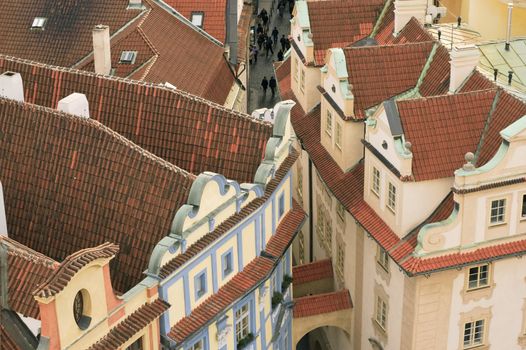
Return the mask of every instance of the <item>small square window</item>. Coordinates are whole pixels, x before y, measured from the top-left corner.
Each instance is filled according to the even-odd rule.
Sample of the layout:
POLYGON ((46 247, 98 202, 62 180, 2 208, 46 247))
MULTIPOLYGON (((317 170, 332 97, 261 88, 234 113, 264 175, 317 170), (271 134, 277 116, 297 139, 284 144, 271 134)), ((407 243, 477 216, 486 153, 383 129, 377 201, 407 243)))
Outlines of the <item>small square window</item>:
POLYGON ((203 28, 204 13, 202 12, 192 12, 191 15, 191 23, 200 28, 203 28))
POLYGON ((387 207, 392 211, 395 212, 396 208, 396 188, 393 184, 389 182, 388 189, 387 207))
POLYGON ((230 274, 233 270, 232 257, 232 251, 229 251, 222 256, 222 266, 223 278, 230 274))
POLYGON ((526 195, 525 193, 522 197, 522 203, 521 216, 522 218, 526 218, 526 195))
POLYGON ((44 29, 44 27, 47 21, 47 18, 41 17, 35 17, 32 23, 31 29, 44 29))
POLYGON ((468 285, 468 289, 475 289, 484 287, 488 286, 489 282, 489 264, 477 266, 469 268, 468 285))
POLYGON ((121 53, 120 62, 118 63, 125 64, 134 64, 137 55, 137 51, 124 51, 121 53))
POLYGON ((281 218, 283 216, 285 209, 285 203, 284 194, 282 193, 279 198, 278 210, 279 214, 279 218, 281 218))
POLYGON ((463 345, 465 349, 468 348, 479 345, 482 345, 484 340, 484 320, 478 320, 474 322, 467 322, 464 326, 464 330, 463 345))
POLYGON ((490 223, 492 224, 496 224, 503 223, 505 220, 505 213, 506 199, 497 199, 499 200, 494 200, 491 202, 490 223))
POLYGON ((195 297, 196 301, 198 299, 205 294, 207 290, 206 279, 206 270, 195 276, 194 283, 195 293, 195 297))

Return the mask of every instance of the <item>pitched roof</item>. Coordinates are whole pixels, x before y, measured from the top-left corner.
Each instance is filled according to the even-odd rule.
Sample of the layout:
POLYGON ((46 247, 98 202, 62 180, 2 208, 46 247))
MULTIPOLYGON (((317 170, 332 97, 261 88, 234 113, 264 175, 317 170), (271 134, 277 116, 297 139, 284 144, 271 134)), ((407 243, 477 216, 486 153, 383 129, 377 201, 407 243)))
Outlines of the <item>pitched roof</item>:
POLYGON ((349 309, 353 307, 350 295, 349 290, 345 289, 340 291, 301 297, 294 299, 295 303, 293 311, 293 318, 299 318, 313 316, 349 309))
POLYGON ((284 61, 274 63, 275 77, 278 82, 278 86, 279 94, 282 100, 292 100, 296 102, 296 103, 291 110, 291 121, 296 120, 303 117, 305 113, 303 109, 296 99, 291 87, 291 59, 289 55, 284 61))
POLYGON ((422 42, 435 41, 433 37, 422 25, 416 18, 412 17, 396 37, 393 35, 395 18, 394 13, 394 1, 389 13, 385 17, 381 28, 374 38, 380 45, 393 44, 398 44, 422 42))
MULTIPOLYGON (((196 308, 192 310, 191 314, 178 321, 171 329, 168 336, 178 342, 182 341, 205 325, 219 313, 244 295, 250 290, 255 287, 271 273, 274 268, 277 261, 261 255, 257 257, 244 267, 242 271, 238 273, 215 293, 202 303, 196 308)), ((305 216, 305 212, 294 202, 293 209, 287 213, 278 226, 276 231, 267 244, 265 251, 276 257, 281 257, 292 241, 304 220, 305 216), (278 243, 280 249, 270 248, 278 242, 284 241, 288 242, 284 245, 278 243)))
POLYGON ((7 274, 8 302, 9 308, 27 317, 39 319, 39 310, 37 302, 33 299, 33 293, 38 286, 46 281, 54 272, 59 267, 59 263, 50 258, 31 249, 6 236, 0 236, 0 245, 6 249, 7 255, 7 274))
POLYGON ((294 284, 297 285, 301 284, 333 277, 333 271, 331 259, 325 259, 302 265, 294 266, 293 271, 294 284))
POLYGON ((384 5, 385 0, 328 0, 324 1, 307 1, 309 19, 312 36, 312 40, 314 44, 314 57, 316 65, 323 65, 327 49, 335 47, 345 47, 368 36, 372 31, 377 18, 381 11, 384 5))
POLYGON ((223 55, 224 48, 213 42, 195 29, 192 25, 165 10, 152 0, 143 0, 144 9, 127 9, 129 0, 95 0, 81 6, 74 1, 14 0, 5 0, 0 15, 0 29, 3 34, 3 39, 0 43, 0 53, 65 67, 77 67, 93 70, 92 28, 101 23, 109 26, 111 35, 112 67, 116 69, 115 74, 153 82, 169 82, 179 88, 223 105, 234 82, 234 78, 223 55), (136 62, 132 64, 119 63, 122 50, 138 51, 136 62), (44 30, 30 29, 34 17, 47 17, 44 30))
POLYGON ((3 140, 0 144, 0 166, 10 238, 58 261, 78 250, 108 241, 120 245, 120 252, 111 264, 113 287, 123 293, 139 281, 155 244, 169 232, 175 212, 186 201, 194 176, 157 157, 134 144, 95 120, 76 117, 38 106, 0 99, 0 126, 3 140))
POLYGON ((180 91, 167 88, 161 86, 122 79, 105 77, 91 73, 43 65, 33 62, 0 55, 0 72, 8 70, 21 73, 24 84, 26 101, 47 107, 56 108, 58 101, 74 92, 86 94, 90 107, 90 117, 100 122, 142 147, 167 161, 195 174, 205 171, 212 171, 241 182, 252 182, 255 173, 262 159, 265 145, 272 132, 271 124, 257 121, 250 117, 180 91))
POLYGON ((208 33, 219 41, 224 43, 226 38, 226 22, 227 0, 165 0, 166 3, 172 7, 189 20, 192 20, 192 13, 197 12, 203 13, 203 29, 208 33))
POLYGON ((354 98, 355 119, 365 119, 365 109, 372 107, 390 98, 415 87, 433 47, 432 42, 385 46, 355 47, 344 48, 349 83, 352 84, 352 91, 354 98))
POLYGON ((496 90, 492 90, 440 96, 423 99, 417 99, 396 101, 406 140, 411 142, 413 155, 412 172, 416 181, 421 181, 440 178, 451 177, 456 169, 460 168, 465 162, 464 157, 467 152, 475 152, 496 95, 496 90))
POLYGON ((128 341, 131 337, 161 316, 171 305, 160 299, 156 299, 154 302, 146 303, 140 307, 125 319, 114 327, 101 339, 89 348, 89 350, 96 350, 115 349, 119 348, 128 341))

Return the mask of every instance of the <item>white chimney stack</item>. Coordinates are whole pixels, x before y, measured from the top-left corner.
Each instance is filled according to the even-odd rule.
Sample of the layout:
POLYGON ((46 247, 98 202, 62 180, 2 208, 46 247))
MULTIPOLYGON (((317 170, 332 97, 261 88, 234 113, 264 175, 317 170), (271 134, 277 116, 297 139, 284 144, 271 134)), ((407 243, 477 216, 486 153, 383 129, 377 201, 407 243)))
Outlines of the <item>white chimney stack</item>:
POLYGON ((93 36, 94 62, 95 68, 95 72, 99 74, 109 75, 111 70, 111 61, 110 40, 109 27, 104 25, 96 25, 92 32, 93 36))
POLYGON ((510 47, 511 33, 512 23, 512 19, 513 3, 508 3, 508 11, 507 30, 505 48, 506 51, 509 51, 510 47))
POLYGON ((480 56, 480 52, 476 45, 470 44, 465 44, 463 45, 459 44, 454 47, 450 54, 451 71, 450 76, 450 81, 449 92, 454 93, 475 69, 479 62, 480 56))
POLYGON ((18 73, 8 71, 0 74, 0 96, 9 99, 24 102, 24 98, 23 83, 21 75, 18 73))
POLYGON ((395 0, 395 11, 394 9, 395 16, 395 20, 394 35, 396 36, 404 27, 409 21, 414 16, 420 23, 424 24, 427 10, 427 0, 395 0))
POLYGON ((85 95, 80 93, 73 93, 68 96, 58 101, 58 104, 57 108, 58 110, 66 113, 71 114, 84 118, 89 118, 89 104, 87 99, 85 95))

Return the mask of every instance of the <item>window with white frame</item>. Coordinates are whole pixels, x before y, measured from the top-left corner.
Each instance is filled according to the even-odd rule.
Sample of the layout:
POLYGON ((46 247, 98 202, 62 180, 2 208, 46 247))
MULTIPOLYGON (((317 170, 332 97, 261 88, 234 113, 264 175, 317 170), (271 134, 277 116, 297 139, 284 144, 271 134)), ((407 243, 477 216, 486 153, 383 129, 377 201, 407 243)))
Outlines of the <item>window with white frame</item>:
POLYGON ((135 62, 137 55, 137 51, 122 51, 119 63, 124 64, 132 64, 135 62))
POLYGON ((298 169, 297 174, 297 183, 298 181, 297 190, 298 195, 302 201, 303 198, 303 192, 302 194, 303 186, 303 180, 302 169, 298 169))
POLYGON ((330 110, 327 110, 326 116, 326 120, 325 131, 327 134, 327 135, 332 136, 332 114, 330 110))
POLYGON ((249 309, 248 303, 247 303, 241 307, 237 310, 235 314, 236 340, 238 343, 242 339, 246 337, 250 332, 249 309))
POLYGON ((387 321, 387 303, 379 296, 378 295, 376 299, 375 316, 375 320, 379 326, 381 326, 384 330, 386 329, 387 321))
POLYGON ((233 270, 232 251, 229 251, 222 256, 222 273, 223 278, 230 274, 233 270))
POLYGON ((299 261, 299 265, 303 264, 305 260, 305 248, 304 235, 302 231, 300 231, 298 235, 298 240, 299 258, 298 256, 299 261))
POLYGON ((342 148, 341 144, 342 136, 342 128, 340 123, 336 122, 335 125, 335 143, 337 147, 341 150, 342 148))
POLYGON ((336 266, 336 270, 337 274, 341 281, 343 281, 344 277, 344 265, 345 255, 344 248, 343 244, 338 244, 337 247, 337 255, 336 260, 337 262, 336 266))
POLYGON ((44 29, 44 27, 47 21, 47 18, 43 17, 35 17, 32 23, 31 29, 44 29))
POLYGON ((526 218, 526 194, 525 194, 523 195, 522 196, 522 205, 521 214, 521 218, 526 218))
POLYGON ((304 92, 305 88, 305 84, 306 78, 305 79, 306 72, 305 74, 305 69, 301 68, 300 67, 301 72, 300 79, 300 83, 301 91, 304 92))
POLYGON ((294 80, 297 82, 299 79, 299 61, 297 57, 295 57, 294 60, 294 72, 293 77, 294 75, 294 80))
POLYGON ((390 181, 388 185, 388 190, 387 207, 393 211, 394 213, 396 209, 396 188, 390 181))
POLYGON ((204 348, 204 340, 202 339, 198 341, 193 345, 188 349, 190 350, 203 350, 204 348))
POLYGON ((372 175, 371 188, 372 192, 378 196, 379 196, 380 190, 380 171, 375 167, 373 167, 372 170, 372 175))
POLYGON ((380 246, 378 246, 377 257, 377 262, 384 270, 389 271, 389 256, 386 250, 384 249, 380 246))
POLYGON ((204 14, 203 12, 192 12, 191 15, 191 23, 200 28, 203 28, 203 24, 204 14))
POLYGON ((485 287, 489 285, 489 264, 481 265, 469 268, 468 281, 468 289, 475 289, 485 287))
POLYGON ((199 274, 195 276, 194 282, 195 286, 195 299, 199 298, 206 293, 207 289, 206 280, 206 272, 204 271, 199 274))
POLYGON ((480 345, 482 345, 484 341, 484 330, 485 320, 477 320, 473 322, 468 322, 464 324, 464 328, 463 345, 464 349, 480 345))
POLYGON ((499 199, 491 201, 490 222, 492 224, 496 224, 503 223, 505 220, 505 215, 506 199, 499 199))

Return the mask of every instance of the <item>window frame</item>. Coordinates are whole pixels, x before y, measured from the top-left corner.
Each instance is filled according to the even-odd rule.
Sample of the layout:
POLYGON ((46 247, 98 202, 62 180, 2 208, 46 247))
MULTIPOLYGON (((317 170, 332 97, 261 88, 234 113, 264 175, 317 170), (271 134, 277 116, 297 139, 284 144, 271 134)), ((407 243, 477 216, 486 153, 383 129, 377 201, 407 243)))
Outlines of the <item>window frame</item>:
POLYGON ((48 20, 48 18, 46 17, 34 17, 30 29, 37 30, 44 30, 46 24, 48 20))
POLYGON ((333 117, 331 112, 329 108, 328 110, 327 108, 325 122, 326 120, 325 127, 325 133, 332 138, 332 127, 333 117))
POLYGON ((299 59, 296 57, 294 57, 294 79, 297 83, 299 80, 299 59))
POLYGON ((199 300, 202 296, 206 295, 207 291, 208 291, 207 280, 207 270, 205 269, 195 275, 194 278, 194 283, 195 301, 199 300))
POLYGON ((388 307, 387 303, 381 296, 377 295, 376 297, 375 308, 375 315, 374 319, 376 323, 380 326, 382 330, 386 331, 387 329, 388 307))
POLYGON ((283 216, 285 212, 285 199, 283 191, 279 196, 278 199, 278 219, 281 219, 283 216))
POLYGON ((224 279, 230 275, 233 271, 234 270, 233 257, 233 248, 231 248, 224 252, 221 256, 221 264, 222 278, 224 279), (227 266, 224 265, 228 265, 227 260, 228 256, 230 259, 230 269, 226 269, 227 266))
POLYGON ((337 243, 336 260, 336 271, 338 276, 342 282, 344 281, 344 277, 345 259, 345 248, 343 244, 339 243, 338 245, 337 243))
POLYGON ((523 193, 521 194, 522 198, 521 205, 521 209, 520 214, 521 212, 520 220, 526 220, 526 193, 523 193))
POLYGON ((389 272, 389 256, 388 252, 384 248, 379 245, 378 245, 376 261, 386 272, 389 272))
POLYGON ((333 231, 332 224, 332 219, 331 221, 330 216, 327 212, 325 219, 325 244, 327 251, 328 255, 331 256, 332 254, 332 235, 333 231))
POLYGON ((204 17, 205 15, 203 11, 192 11, 190 15, 190 22, 195 26, 202 29, 204 28, 204 17), (198 19, 200 15, 200 24, 194 23, 194 16, 198 19))
POLYGON ((127 64, 131 65, 134 64, 138 55, 138 51, 132 50, 123 50, 121 53, 119 60, 119 64, 127 64), (126 55, 131 55, 131 59, 129 60, 123 58, 126 58, 126 55))
POLYGON ((394 213, 396 213, 396 187, 390 180, 388 183, 387 194, 386 207, 392 211, 394 213), (390 195, 394 194, 393 195, 393 196, 390 195))
POLYGON ((371 191, 378 197, 380 197, 381 177, 381 174, 379 169, 374 166, 372 166, 371 175, 371 191), (375 187, 377 184, 377 190, 375 187))
POLYGON ((245 302, 245 303, 235 310, 234 314, 235 318, 235 334, 236 344, 242 339, 243 339, 251 333, 250 307, 250 301, 245 302), (246 325, 242 324, 246 317, 246 325), (242 310, 246 307, 246 311, 242 310), (245 330, 247 334, 243 334, 245 330), (238 325, 241 324, 241 329, 238 325), (239 316, 238 314, 239 311, 239 316))
POLYGON ((305 93, 305 71, 302 67, 302 69, 300 69, 300 89, 302 93, 305 93))
POLYGON ((340 150, 342 150, 341 139, 342 141, 342 128, 341 124, 336 121, 335 122, 335 143, 336 147, 340 150))
POLYGON ((205 350, 205 338, 203 337, 194 342, 187 350, 205 350), (201 348, 195 348, 200 342, 201 344, 201 348))
POLYGON ((463 349, 469 349, 481 346, 485 344, 486 320, 484 318, 476 320, 465 322, 464 325, 462 335, 462 345, 463 349), (475 342, 475 338, 477 333, 477 327, 481 327, 479 339, 478 343, 475 342), (469 329, 469 338, 466 344, 466 331, 469 329), (476 325, 480 322, 481 326, 476 325), (469 328, 468 327, 469 324, 469 328))
POLYGON ((472 291, 490 287, 491 283, 490 282, 490 264, 488 263, 469 267, 467 271, 466 288, 467 291, 472 291), (476 285, 472 286, 471 283, 471 275, 477 274, 476 285), (482 273, 485 273, 485 284, 481 285, 480 281, 482 273), (483 267, 487 268, 485 272, 480 272, 483 267), (472 273, 475 268, 476 272, 472 273))
POLYGON ((345 214, 346 210, 344 205, 341 202, 337 201, 336 208, 336 212, 338 217, 343 221, 345 220, 345 214))
POLYGON ((495 226, 504 224, 507 222, 506 218, 507 212, 506 208, 507 204, 507 198, 498 198, 494 199, 491 199, 490 203, 489 220, 489 225, 491 226, 495 226), (500 221, 493 221, 494 216, 497 219, 500 218, 500 221), (492 211, 497 210, 496 214, 494 215, 492 211), (497 205, 494 209, 494 203, 497 203, 497 205), (502 205, 500 205, 500 202, 502 202, 502 205), (501 210, 500 214, 498 211, 501 210))

